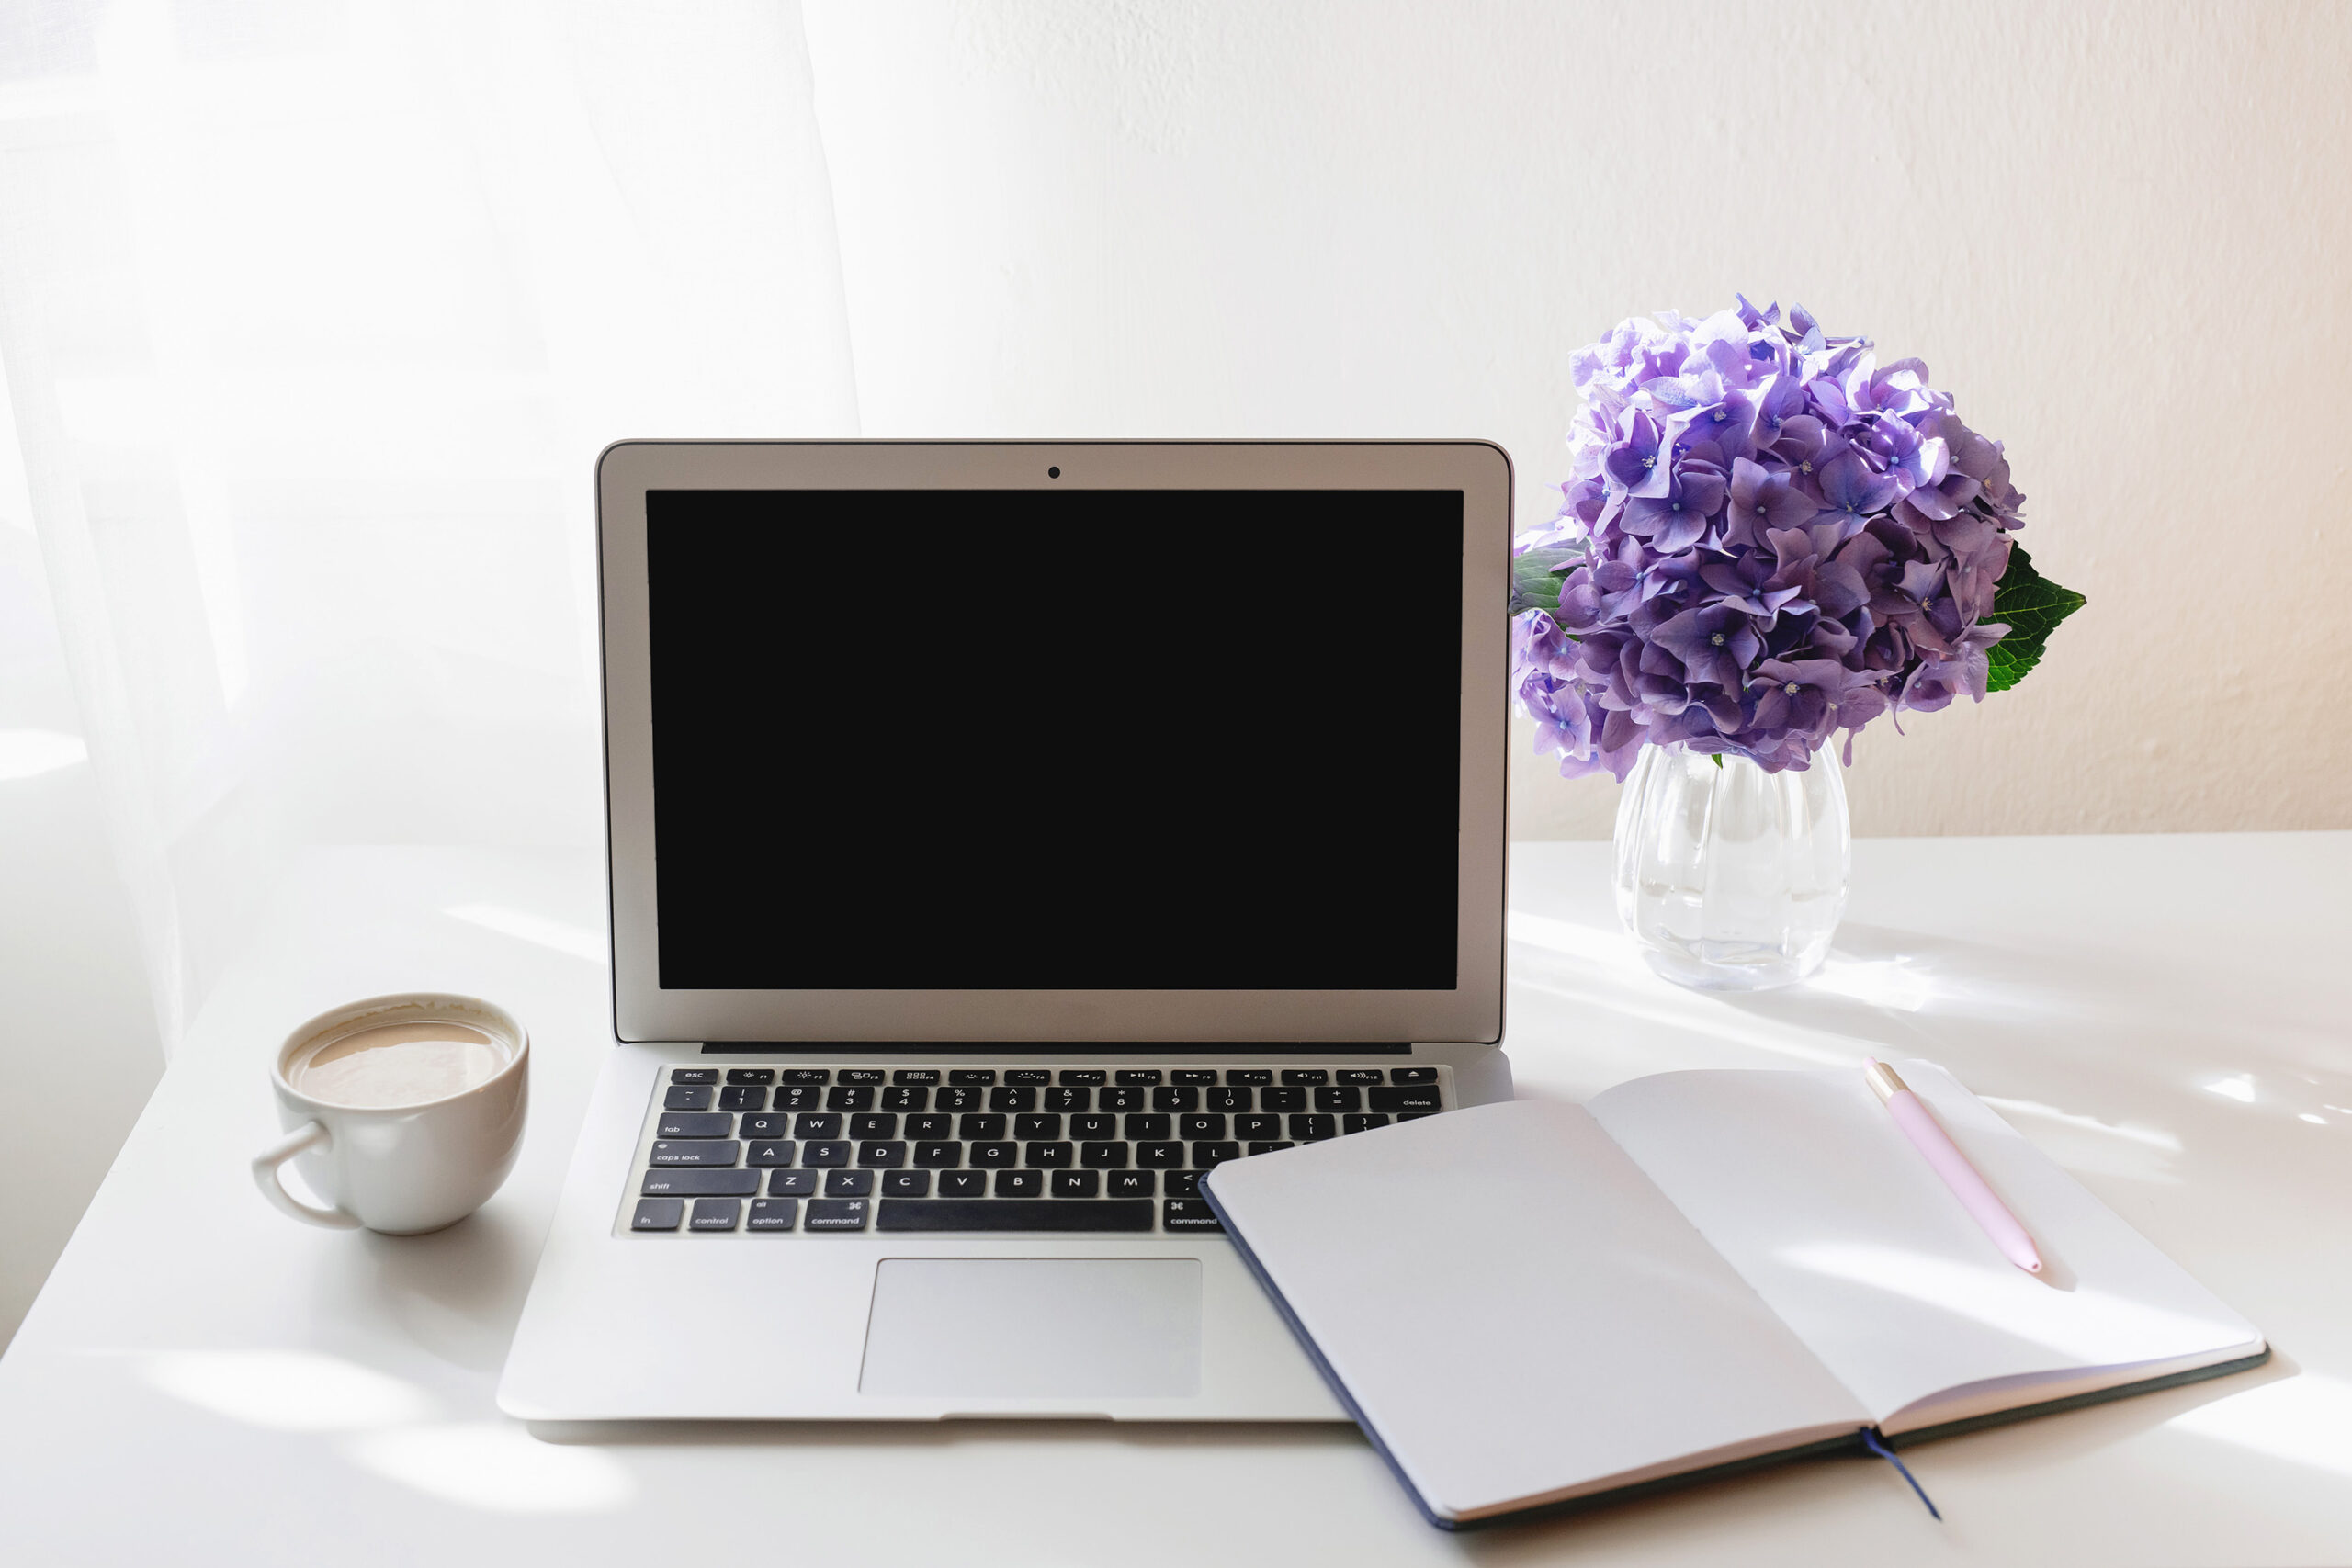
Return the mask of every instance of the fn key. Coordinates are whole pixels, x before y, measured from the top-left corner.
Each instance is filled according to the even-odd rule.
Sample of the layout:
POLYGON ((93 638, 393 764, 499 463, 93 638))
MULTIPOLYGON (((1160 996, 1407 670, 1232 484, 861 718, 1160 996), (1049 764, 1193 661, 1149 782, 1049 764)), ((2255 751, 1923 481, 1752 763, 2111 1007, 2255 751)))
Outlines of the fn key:
POLYGON ((1163 1201, 1163 1228, 1170 1232, 1195 1232, 1199 1231, 1222 1232, 1223 1227, 1206 1201, 1199 1199, 1170 1199, 1163 1201))

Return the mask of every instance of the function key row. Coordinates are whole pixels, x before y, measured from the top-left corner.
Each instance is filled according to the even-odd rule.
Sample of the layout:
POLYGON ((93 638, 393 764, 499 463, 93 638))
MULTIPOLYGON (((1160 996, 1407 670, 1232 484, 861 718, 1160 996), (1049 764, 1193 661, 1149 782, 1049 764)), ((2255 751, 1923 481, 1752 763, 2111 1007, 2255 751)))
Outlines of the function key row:
MULTIPOLYGON (((1276 1070, 1262 1068, 1210 1069, 1110 1069, 1109 1080, 1119 1087, 1151 1088, 1166 1083, 1182 1087, 1260 1087, 1275 1082, 1276 1070)), ((1279 1081, 1285 1087, 1316 1087, 1334 1083, 1362 1087, 1391 1083, 1400 1086, 1436 1084, 1435 1067, 1279 1069, 1279 1081)), ((723 1082, 729 1086, 823 1086, 835 1081, 832 1069, 795 1067, 726 1068, 723 1082)), ((837 1082, 851 1086, 937 1087, 943 1079, 941 1069, 840 1068, 837 1082)), ((1007 1086, 1093 1088, 1106 1083, 1106 1069, 1008 1069, 1001 1075, 1007 1086)), ((955 1087, 983 1088, 998 1085, 1000 1075, 997 1069, 947 1069, 944 1081, 955 1087)), ((717 1086, 722 1081, 720 1069, 711 1067, 675 1067, 668 1081, 678 1086, 717 1086)))
MULTIPOLYGON (((1156 1205, 1148 1199, 1077 1201, 929 1199, 890 1201, 880 1205, 878 1230, 918 1232, 1038 1231, 1149 1233, 1156 1205)), ((709 1231, 790 1232, 797 1220, 806 1230, 865 1230, 874 1206, 868 1199, 791 1199, 700 1198, 690 1201, 673 1198, 641 1199, 632 1215, 632 1229, 640 1232, 709 1231)), ((1198 1199, 1169 1199, 1159 1204, 1163 1226, 1170 1232, 1222 1230, 1208 1204, 1198 1199)))
POLYGON ((1105 1088, 1006 1086, 992 1088, 900 1088, 782 1086, 773 1092, 761 1086, 673 1085, 665 1091, 662 1111, 669 1115, 721 1114, 824 1115, 882 1119, 927 1113, 944 1122, 948 1115, 1158 1114, 1162 1115, 1317 1112, 1341 1114, 1365 1111, 1393 1113, 1432 1112, 1442 1108, 1438 1086, 1209 1087, 1105 1088))

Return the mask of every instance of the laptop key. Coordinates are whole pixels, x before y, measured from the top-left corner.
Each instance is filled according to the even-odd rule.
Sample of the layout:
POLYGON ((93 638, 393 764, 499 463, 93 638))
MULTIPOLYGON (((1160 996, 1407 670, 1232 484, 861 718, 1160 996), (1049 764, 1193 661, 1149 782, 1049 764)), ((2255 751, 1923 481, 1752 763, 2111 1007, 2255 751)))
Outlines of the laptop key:
POLYGON ((938 1189, 941 1198, 981 1198, 986 1193, 986 1172, 974 1170, 941 1171, 938 1179, 938 1189))
POLYGON ((734 1231, 740 1224, 741 1205, 741 1199, 729 1197, 696 1199, 693 1204, 688 1227, 690 1231, 734 1231))
POLYGON ((854 1115, 850 1118, 849 1136, 854 1140, 895 1138, 898 1132, 898 1116, 888 1112, 871 1112, 854 1115))
POLYGON ((1258 1087, 1272 1083, 1272 1073, 1266 1069, 1227 1069, 1224 1080, 1229 1085, 1247 1087, 1258 1087))
POLYGON ((940 1113, 922 1113, 906 1116, 903 1134, 911 1140, 938 1140, 953 1137, 953 1117, 940 1113))
POLYGON ((797 1146, 791 1139, 751 1143, 747 1146, 745 1165, 754 1168, 787 1167, 793 1164, 797 1146))
POLYGON ((734 1140, 687 1140, 675 1142, 656 1141, 649 1156, 648 1164, 656 1167, 731 1167, 737 1163, 741 1150, 741 1143, 734 1140))
POLYGON ((790 1116, 772 1113, 743 1115, 739 1125, 740 1135, 745 1139, 773 1139, 789 1137, 792 1132, 790 1116))
POLYGON ((1319 1112, 1334 1113, 1362 1111, 1361 1101, 1363 1091, 1353 1087, 1317 1088, 1313 1092, 1314 1109, 1319 1112))
POLYGON ((1171 1136, 1172 1120, 1168 1114, 1154 1112, 1140 1112, 1127 1115, 1124 1122, 1124 1135, 1130 1140, 1163 1140, 1171 1136))
POLYGON ((1128 1162, 1128 1145, 1122 1141, 1084 1142, 1080 1146, 1080 1166, 1091 1169, 1114 1169, 1125 1168, 1128 1162))
POLYGON ((1063 1118, 1057 1113, 1033 1113, 1016 1116, 1013 1120, 1013 1136, 1020 1140, 1049 1139, 1061 1137, 1063 1118))
POLYGON ((1182 1168, 1184 1163, 1184 1145, 1178 1142, 1139 1142, 1136 1145, 1136 1157, 1138 1167, 1153 1169, 1172 1169, 1182 1168))
POLYGON ((733 1126, 732 1117, 724 1113, 665 1112, 657 1122, 657 1135, 665 1139, 724 1138, 729 1135, 733 1126))
POLYGON ((1146 1090, 1140 1088, 1108 1088, 1100 1091, 1098 1103, 1100 1110, 1105 1112, 1133 1112, 1142 1111, 1146 1101, 1146 1090))
POLYGON ((677 1230, 683 1221, 685 1208, 684 1201, 676 1198, 645 1198, 639 1201, 632 1213, 631 1230, 644 1232, 666 1232, 677 1230))
POLYGON ((1043 1196, 1046 1172, 1034 1169, 1000 1169, 994 1175, 992 1186, 995 1196, 1001 1198, 1023 1198, 1043 1196))
POLYGON ((1329 1139, 1336 1135, 1333 1117, 1329 1114, 1316 1113, 1292 1114, 1288 1119, 1288 1132, 1294 1140, 1303 1142, 1329 1139))
POLYGON ((811 1112, 799 1114, 795 1118, 794 1132, 801 1139, 832 1139, 841 1136, 842 1118, 837 1113, 811 1112))
POLYGON ((725 1079, 728 1085, 770 1085, 775 1081, 775 1068, 732 1068, 727 1070, 725 1079))
POLYGON ((1150 1197, 1155 1191, 1156 1174, 1148 1170, 1114 1170, 1107 1173, 1105 1188, 1106 1195, 1113 1198, 1150 1197))
POLYGON ((844 1085, 882 1085, 887 1080, 888 1074, 882 1069, 842 1069, 839 1072, 837 1081, 844 1085))
POLYGON ((876 1173, 869 1169, 834 1169, 827 1172, 824 1190, 827 1198, 867 1197, 873 1194, 876 1173))
POLYGON ((817 1111, 821 1104, 823 1091, 815 1085, 791 1084, 781 1087, 775 1091, 771 1109, 777 1111, 806 1112, 817 1111))
POLYGON ((1218 1140, 1195 1142, 1192 1145, 1192 1164, 1196 1170, 1209 1170, 1220 1164, 1243 1157, 1239 1145, 1234 1142, 1218 1140))
POLYGON ((1047 1141, 1044 1142, 1029 1142, 1024 1145, 1024 1165, 1035 1169, 1058 1169, 1069 1168, 1073 1157, 1073 1145, 1066 1141, 1047 1141))
POLYGON ((1245 1112, 1251 1109, 1251 1096, 1250 1089, 1238 1087, 1213 1088, 1205 1091, 1204 1104, 1208 1111, 1222 1113, 1245 1112))
POLYGON ((1004 1082, 1008 1085, 1029 1086, 1045 1086, 1052 1083, 1052 1075, 1046 1071, 1035 1069, 1011 1069, 1004 1073, 1004 1082))
POLYGON ((767 1189, 770 1197, 785 1197, 802 1198, 815 1195, 819 1190, 820 1172, 811 1169, 778 1169, 772 1172, 767 1189))
POLYGON ((1116 1116, 1099 1113, 1071 1115, 1069 1122, 1069 1135, 1076 1140, 1104 1140, 1116 1139, 1118 1135, 1116 1116))
POLYGON ((748 1206, 745 1226, 746 1231, 773 1233, 789 1231, 796 1227, 799 1204, 797 1199, 753 1199, 748 1206))
POLYGON ((984 1101, 984 1091, 978 1088, 946 1088, 939 1090, 935 1101, 937 1110, 944 1112, 964 1112, 978 1111, 984 1101))
POLYGON ((1158 1069, 1121 1069, 1114 1072, 1114 1080, 1117 1085, 1134 1087, 1148 1087, 1159 1085, 1162 1081, 1163 1072, 1158 1069))
POLYGON ((913 1163, 915 1167, 927 1169, 954 1168, 961 1164, 962 1144, 952 1141, 916 1142, 913 1148, 913 1163))
POLYGON ((1376 1111, 1437 1112, 1442 1109, 1440 1090, 1435 1085, 1372 1089, 1368 1091, 1369 1108, 1376 1111))
POLYGON ((902 1140, 862 1141, 857 1148, 857 1165, 869 1168, 897 1168, 906 1165, 909 1145, 902 1140))
POLYGON ((674 1111, 709 1111, 717 1090, 706 1086, 672 1086, 665 1093, 663 1106, 665 1110, 674 1111))
POLYGON ((869 1224, 871 1201, 864 1198, 834 1199, 810 1199, 805 1205, 804 1230, 865 1230, 869 1224))
POLYGON ((1282 1135, 1282 1119, 1279 1115, 1258 1113, 1236 1116, 1234 1120, 1234 1133, 1236 1137, 1243 1139, 1279 1139, 1282 1135))
POLYGON ((825 1109, 830 1111, 845 1112, 858 1112, 871 1111, 876 1091, 872 1088, 865 1086, 833 1087, 826 1091, 825 1109))
POLYGON ((939 1069, 898 1069, 893 1072, 891 1080, 894 1085, 904 1086, 937 1086, 941 1080, 941 1074, 939 1069))
POLYGON ((1181 1086, 1204 1087, 1216 1085, 1219 1076, 1215 1070, 1194 1069, 1180 1069, 1170 1072, 1170 1084, 1181 1086))
POLYGON ((782 1069, 778 1077, 783 1084, 808 1086, 813 1085, 821 1086, 828 1082, 831 1069, 798 1067, 782 1069))
POLYGON ((1178 1136, 1187 1140, 1221 1139, 1226 1135, 1227 1119, 1223 1114, 1197 1113, 1179 1117, 1178 1136))
POLYGON ((955 1069, 948 1072, 948 1083, 957 1086, 988 1086, 996 1083, 997 1075, 994 1069, 955 1069))
POLYGON ((1016 1164, 1018 1145, 1011 1142, 973 1142, 967 1145, 967 1157, 970 1165, 977 1168, 992 1169, 1009 1168, 1016 1164))
POLYGON ((1053 1172, 1050 1180, 1050 1189, 1053 1196, 1058 1199, 1090 1199, 1097 1197, 1102 1178, 1098 1171, 1064 1169, 1053 1172))
POLYGON ((1194 1171, 1170 1171, 1165 1177, 1164 1192, 1167 1197, 1190 1199, 1198 1197, 1199 1173, 1194 1171))
POLYGON ((1224 1228, 1205 1201, 1197 1199, 1178 1199, 1163 1201, 1163 1226, 1170 1232, 1192 1232, 1195 1231, 1222 1232, 1224 1228))
POLYGON ((916 1169, 912 1170, 893 1170, 884 1173, 880 1183, 883 1195, 896 1197, 928 1197, 933 1178, 930 1170, 916 1169))
POLYGON ((1016 1113, 1028 1112, 1035 1109, 1036 1089, 1030 1086, 995 1088, 990 1089, 988 1096, 988 1107, 990 1111, 1016 1113))
POLYGON ((852 1145, 845 1141, 825 1140, 804 1142, 801 1151, 801 1162, 804 1167, 824 1168, 847 1166, 852 1151, 852 1145))
POLYGON ((1433 1067, 1398 1067, 1391 1070, 1389 1074, 1390 1082, 1398 1085, 1433 1085, 1437 1083, 1437 1070, 1433 1067))
POLYGON ((1072 1087, 1057 1087, 1044 1090, 1043 1102, 1045 1110, 1051 1112, 1080 1112, 1089 1110, 1091 1093, 1087 1088, 1072 1087))
POLYGON ((970 1201, 936 1200, 885 1200, 881 1204, 877 1230, 896 1232, 1017 1232, 1021 1231, 1148 1233, 1152 1229, 1153 1207, 1148 1199, 1055 1200, 999 1199, 970 1201))
POLYGON ((1329 1075, 1327 1069, 1283 1069, 1280 1075, 1282 1084, 1285 1086, 1301 1087, 1321 1086, 1329 1082, 1329 1075))
POLYGON ((1306 1096, 1305 1089, 1297 1088, 1268 1088, 1260 1091, 1259 1099, 1262 1111, 1278 1113, 1302 1111, 1306 1109, 1306 1096))
POLYGON ((967 1141, 999 1141, 1006 1136, 1008 1119, 1001 1114, 977 1112, 963 1115, 958 1119, 956 1135, 967 1141))
POLYGON ((1383 1084, 1385 1076, 1380 1068, 1365 1069, 1343 1069, 1337 1072, 1337 1079, 1340 1084, 1360 1086, 1383 1084))
POLYGON ((718 1083, 719 1075, 717 1068, 696 1068, 681 1067, 671 1070, 670 1082, 682 1085, 709 1085, 718 1083))
POLYGON ((1252 1141, 1246 1145, 1246 1154, 1252 1156, 1261 1155, 1295 1147, 1295 1143, 1285 1140, 1252 1141))
POLYGON ((721 1111, 759 1111, 766 1109, 768 1091, 764 1087, 732 1086, 720 1089, 718 1103, 721 1111))
POLYGON ((1341 1120, 1341 1130, 1343 1134, 1353 1134, 1389 1124, 1390 1117, 1383 1113, 1355 1113, 1343 1116, 1341 1120))
POLYGON ((880 1103, 884 1111, 894 1112, 918 1112, 926 1110, 930 1090, 918 1087, 893 1087, 883 1091, 880 1103))
POLYGON ((1061 1085, 1068 1086, 1091 1087, 1102 1085, 1105 1080, 1105 1073, 1099 1069, 1085 1070, 1065 1069, 1057 1074, 1057 1081, 1061 1085))
POLYGON ((1198 1110, 1200 1090, 1193 1087, 1170 1087, 1156 1089, 1152 1091, 1152 1108, 1155 1112, 1170 1113, 1193 1112, 1198 1110))
POLYGON ((716 1196, 747 1197, 757 1193, 761 1176, 758 1169, 672 1169, 645 1171, 640 1185, 641 1196, 687 1197, 716 1196))

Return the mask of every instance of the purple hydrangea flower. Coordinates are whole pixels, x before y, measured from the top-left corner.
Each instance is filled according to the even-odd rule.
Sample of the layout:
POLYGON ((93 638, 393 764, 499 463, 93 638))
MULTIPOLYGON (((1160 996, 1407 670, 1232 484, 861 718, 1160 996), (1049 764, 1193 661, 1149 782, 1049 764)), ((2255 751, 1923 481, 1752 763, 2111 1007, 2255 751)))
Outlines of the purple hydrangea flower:
POLYGON ((1803 767, 1839 732, 1847 738, 1882 715, 1934 710, 1986 693, 1987 651, 2009 628, 1987 619, 2023 506, 1999 444, 1969 430, 1916 358, 1879 366, 1867 339, 1828 336, 1804 308, 1758 310, 1744 299, 1702 321, 1669 312, 1628 321, 1570 357, 1581 405, 1570 436, 1572 471, 1556 520, 1518 542, 1559 567, 1512 627, 1518 698, 1568 776, 1605 770, 1623 780, 1645 742, 1749 757, 1769 771, 1803 767))

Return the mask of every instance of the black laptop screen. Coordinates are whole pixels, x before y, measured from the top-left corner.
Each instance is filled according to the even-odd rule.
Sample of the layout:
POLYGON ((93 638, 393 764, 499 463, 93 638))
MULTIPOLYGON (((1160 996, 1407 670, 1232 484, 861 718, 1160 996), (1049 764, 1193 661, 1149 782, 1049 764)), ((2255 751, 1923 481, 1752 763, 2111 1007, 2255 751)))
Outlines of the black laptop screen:
POLYGON ((647 494, 660 984, 673 989, 1453 989, 1456 975, 1463 497, 1460 491, 652 491, 647 494))

